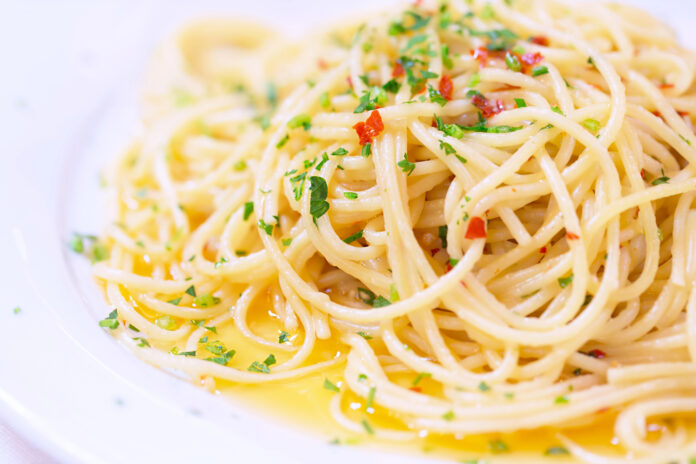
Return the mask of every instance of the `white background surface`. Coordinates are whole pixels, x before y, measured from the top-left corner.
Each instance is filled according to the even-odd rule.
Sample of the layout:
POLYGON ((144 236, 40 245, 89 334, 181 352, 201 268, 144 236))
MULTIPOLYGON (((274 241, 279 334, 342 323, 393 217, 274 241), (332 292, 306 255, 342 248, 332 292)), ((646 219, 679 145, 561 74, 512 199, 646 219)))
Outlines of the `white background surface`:
MULTIPOLYGON (((78 290, 71 285, 62 250, 64 212, 56 201, 63 182, 76 172, 80 173, 101 160, 85 160, 76 166, 62 164, 76 141, 94 135, 90 123, 103 116, 104 108, 119 104, 135 111, 135 100, 124 102, 122 89, 135 86, 153 45, 187 17, 216 12, 264 17, 281 26, 297 31, 322 18, 338 18, 342 12, 381 2, 367 0, 335 1, 288 0, 222 1, 190 1, 0 0, 0 258, 0 291, 0 463, 82 462, 160 462, 165 455, 172 462, 220 462, 222 455, 240 462, 294 462, 292 449, 311 448, 313 454, 302 462, 349 462, 359 458, 351 451, 334 451, 316 441, 265 424, 136 361, 101 332, 80 305, 86 306, 78 290), (258 434, 272 434, 274 446, 265 446, 258 434), (183 397, 192 401, 183 409, 171 405, 183 397), (19 316, 12 313, 15 306, 23 308, 19 316), (191 415, 194 408, 204 415, 191 415), (50 460, 39 448, 54 457, 50 460)), ((696 48, 696 2, 672 0, 634 0, 670 22, 696 48)), ((70 213, 73 220, 89 223, 91 211, 87 208, 70 213)), ((103 124, 97 139, 86 144, 106 145, 103 124)), ((406 462, 400 458, 383 456, 379 462, 406 462)), ((69 189, 66 196, 79 199, 79 191, 69 189)))

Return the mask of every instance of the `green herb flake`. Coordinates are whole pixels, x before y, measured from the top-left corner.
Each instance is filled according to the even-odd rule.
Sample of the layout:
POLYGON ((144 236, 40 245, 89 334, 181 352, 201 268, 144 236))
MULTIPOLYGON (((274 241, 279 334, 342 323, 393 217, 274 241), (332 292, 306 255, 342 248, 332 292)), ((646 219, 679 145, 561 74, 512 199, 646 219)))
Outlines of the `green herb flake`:
POLYGON ((280 149, 281 148, 286 144, 289 139, 289 135, 288 134, 284 134, 286 135, 276 144, 276 148, 280 149))
POLYGON ((364 157, 369 157, 371 154, 371 142, 369 142, 364 144, 361 150, 361 156, 364 157))
POLYGON ((310 213, 312 216, 314 221, 324 215, 329 209, 330 205, 326 200, 328 193, 328 187, 324 178, 317 176, 312 176, 310 179, 310 190, 311 194, 310 201, 310 213))
POLYGON ((196 296, 196 291, 194 285, 192 285, 186 289, 185 292, 187 294, 195 298, 196 296))
POLYGON ((491 390, 491 388, 486 382, 482 381, 481 381, 478 386, 478 389, 482 392, 486 392, 491 390))
POLYGON ((179 297, 168 301, 166 302, 174 305, 178 305, 180 302, 182 298, 183 297, 179 297))
POLYGON ((515 54, 508 52, 505 56, 505 62, 508 68, 513 71, 516 72, 520 72, 522 69, 522 65, 519 59, 515 54))
POLYGON ((536 77, 550 73, 546 65, 540 65, 538 66, 534 67, 532 71, 532 77, 536 77))
POLYGON ((330 379, 326 378, 324 379, 323 388, 325 389, 336 393, 340 392, 340 388, 329 380, 330 379))
POLYGON ((239 160, 241 161, 237 161, 233 166, 233 168, 237 171, 242 171, 246 169, 247 168, 247 164, 245 160, 239 160))
POLYGON ((283 330, 283 331, 280 332, 278 339, 278 343, 282 344, 290 341, 289 338, 289 333, 283 330))
POLYGON ((653 185, 658 185, 668 183, 670 179, 670 177, 665 176, 664 170, 662 168, 661 171, 662 176, 655 179, 650 183, 653 185))
POLYGON ((357 334, 366 340, 371 340, 373 337, 369 334, 363 331, 361 331, 357 332, 357 334))
POLYGON ((499 439, 495 439, 497 440, 493 440, 489 441, 488 446, 490 452, 494 454, 499 454, 504 453, 509 451, 509 448, 506 443, 499 439))
POLYGON ((366 409, 368 410, 372 409, 374 401, 374 397, 376 392, 376 387, 372 386, 369 391, 366 402, 366 409))
POLYGON ((517 108, 523 108, 528 106, 526 102, 523 98, 514 98, 515 103, 517 108))
POLYGON ((456 150, 448 143, 443 141, 444 140, 439 140, 440 149, 444 151, 445 155, 456 154, 456 150))
POLYGON ((447 99, 444 98, 440 92, 430 85, 428 85, 428 94, 431 102, 436 103, 441 106, 445 106, 447 103, 447 99))
POLYGON ((374 430, 370 424, 366 419, 362 419, 361 423, 366 431, 369 435, 374 435, 374 430))
POLYGON ((570 455, 569 451, 565 448, 561 446, 552 446, 547 449, 544 453, 546 456, 565 455, 570 455))
POLYGON ((350 199, 353 200, 358 198, 358 194, 354 192, 344 192, 344 194, 343 194, 346 199, 350 199))
POLYGON ((331 104, 331 102, 329 97, 328 92, 324 92, 320 95, 319 99, 319 103, 322 108, 327 109, 331 104))
POLYGON ((431 375, 433 374, 426 372, 420 372, 415 378, 412 382, 412 386, 417 386, 424 378, 433 376, 431 375))
POLYGON ((363 236, 363 232, 362 230, 350 236, 343 239, 344 242, 348 244, 352 243, 362 238, 363 236))
POLYGON ((455 416, 454 412, 450 410, 442 415, 442 418, 447 421, 452 421, 455 417, 455 416))
POLYGON ((261 220, 258 220, 258 227, 263 230, 267 235, 272 236, 274 227, 275 226, 271 224, 267 224, 263 219, 259 219, 261 220))
POLYGON ((416 167, 415 163, 409 162, 407 156, 405 152, 403 159, 397 163, 398 167, 400 167, 403 172, 408 174, 406 175, 409 176, 412 174, 416 167))
POLYGON ((207 294, 200 295, 194 298, 194 304, 199 307, 206 307, 213 306, 220 303, 220 298, 214 296, 209 293, 205 293, 207 294))
POLYGON ((582 123, 583 126, 592 132, 595 133, 601 128, 601 124, 600 122, 596 120, 591 118, 586 118, 582 123))
POLYGON ((168 315, 163 315, 155 320, 155 324, 159 327, 165 330, 175 330, 177 326, 177 322, 172 316, 168 315))
POLYGON ((558 278, 558 282, 560 287, 562 288, 566 288, 573 280, 574 275, 571 273, 570 275, 566 277, 558 278))
POLYGON ((287 124, 287 127, 291 129, 296 129, 302 126, 306 132, 311 126, 311 117, 306 114, 299 114, 290 119, 287 124))
MULTIPOLYGON (((108 328, 112 330, 118 328, 119 324, 118 317, 118 313, 116 309, 112 310, 107 317, 99 322, 99 326, 104 328, 108 328)), ((14 313, 17 314, 20 312, 15 307, 14 313)))

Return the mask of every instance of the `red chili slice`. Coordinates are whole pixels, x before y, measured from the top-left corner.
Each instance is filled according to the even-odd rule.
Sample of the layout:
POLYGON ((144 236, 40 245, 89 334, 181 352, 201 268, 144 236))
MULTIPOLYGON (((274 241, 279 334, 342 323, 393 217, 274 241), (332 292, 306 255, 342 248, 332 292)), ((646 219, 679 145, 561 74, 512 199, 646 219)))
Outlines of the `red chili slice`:
POLYGON ((488 58, 488 50, 484 47, 479 47, 476 49, 472 49, 470 52, 471 54, 474 58, 475 59, 479 61, 480 67, 484 67, 486 65, 488 58))
POLYGON ((602 359, 606 357, 606 353, 601 350, 597 349, 594 349, 586 353, 590 356, 597 359, 602 359))
POLYGON ((392 73, 392 77, 396 78, 404 75, 405 71, 403 65, 399 62, 397 61, 394 66, 392 73))
POLYGON ((567 232, 567 238, 570 240, 575 240, 579 239, 579 236, 576 234, 572 232, 567 232))
POLYGON ((548 46, 549 44, 549 40, 546 36, 542 36, 531 37, 530 42, 532 43, 543 46, 548 46))
POLYGON ((373 110, 372 112, 365 122, 359 122, 353 126, 360 140, 360 145, 364 145, 372 140, 372 138, 376 137, 383 131, 384 127, 383 122, 379 113, 377 110, 373 110))
POLYGON ((472 217, 469 222, 465 237, 467 239, 474 239, 485 238, 487 237, 485 221, 480 217, 472 217))
POLYGON ((439 83, 439 91, 444 98, 448 101, 452 99, 453 87, 453 83, 449 75, 443 75, 439 83))

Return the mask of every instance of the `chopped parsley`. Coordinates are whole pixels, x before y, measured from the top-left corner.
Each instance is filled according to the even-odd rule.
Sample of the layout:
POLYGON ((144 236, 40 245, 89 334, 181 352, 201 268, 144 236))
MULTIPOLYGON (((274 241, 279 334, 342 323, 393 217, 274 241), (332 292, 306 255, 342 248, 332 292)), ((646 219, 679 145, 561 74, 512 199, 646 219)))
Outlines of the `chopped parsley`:
POLYGON ((444 140, 439 140, 440 149, 444 151, 446 155, 455 154, 456 154, 456 150, 448 143, 443 141, 444 140))
POLYGON ((281 331, 278 338, 278 343, 280 343, 280 344, 289 342, 289 333, 285 331, 281 331))
POLYGON ((390 93, 394 93, 394 94, 398 92, 401 86, 396 79, 391 79, 381 87, 387 92, 390 93))
POLYGON ((343 239, 344 242, 348 244, 352 243, 362 238, 363 236, 363 232, 362 230, 350 236, 343 239))
MULTIPOLYGON (((191 320, 190 323, 198 327, 207 329, 207 330, 217 334, 217 328, 214 326, 204 326, 205 320, 201 319, 203 320, 191 320)), ((219 303, 219 298, 218 301, 219 303)))
POLYGON ((450 410, 442 415, 442 418, 447 421, 450 421, 454 419, 455 417, 455 416, 454 412, 450 410))
POLYGON ((371 147, 372 143, 370 142, 368 142, 364 144, 361 150, 361 156, 365 157, 369 157, 371 154, 371 147))
MULTIPOLYGON (((119 324, 118 317, 118 313, 116 309, 112 310, 107 317, 99 322, 100 327, 108 328, 112 330, 118 328, 119 324)), ((19 311, 16 310, 19 308, 15 308, 15 313, 16 315, 19 311)))
POLYGON ((662 168, 661 171, 662 176, 655 179, 650 183, 653 185, 658 185, 666 183, 668 183, 670 179, 670 177, 665 176, 664 170, 662 168))
POLYGON ((243 217, 245 221, 249 219, 254 210, 254 205, 253 201, 249 201, 244 204, 243 217))
POLYGON ((364 418, 361 422, 361 423, 368 434, 373 435, 374 433, 374 431, 369 422, 365 419, 364 418))
POLYGON ((280 149, 281 148, 286 144, 289 139, 289 135, 288 134, 284 134, 286 135, 276 144, 276 148, 280 149))
POLYGON ((163 315, 155 320, 155 324, 159 327, 165 330, 175 330, 177 326, 177 323, 175 319, 169 315, 163 315))
POLYGON ((315 170, 319 171, 329 160, 329 158, 326 152, 325 151, 322 155, 322 160, 316 165, 315 170))
POLYGON ((592 132, 595 133, 601 128, 601 123, 595 119, 589 118, 585 119, 582 123, 583 126, 592 132))
POLYGON ((526 101, 522 98, 514 98, 515 103, 517 107, 518 108, 522 108, 527 107, 527 105, 526 101))
POLYGON ((448 227, 447 225, 443 225, 438 227, 438 237, 439 237, 441 241, 441 245, 443 249, 446 249, 448 245, 447 239, 448 227))
POLYGON ((417 386, 423 379, 423 378, 432 376, 431 373, 425 372, 420 372, 412 382, 412 386, 417 386))
POLYGON ((520 72, 522 69, 522 65, 519 59, 515 54, 508 52, 505 56, 505 62, 508 68, 513 71, 516 72, 520 72))
POLYGON ((439 104, 441 106, 445 106, 447 103, 447 99, 444 98, 440 92, 430 85, 428 85, 428 94, 431 102, 439 104))
POLYGON ((344 197, 347 199, 356 199, 358 198, 358 194, 355 192, 344 192, 344 197))
POLYGON ((449 47, 447 44, 443 44, 441 48, 441 53, 443 65, 448 69, 452 69, 454 65, 451 57, 450 56, 450 52, 449 47))
POLYGON ((406 172, 409 177, 413 172, 416 167, 415 163, 409 162, 407 156, 405 152, 403 159, 403 160, 399 161, 397 164, 405 174, 406 172))
POLYGON ((195 298, 196 296, 196 291, 194 285, 192 285, 186 289, 185 292, 187 294, 195 298))
POLYGON ((333 392, 340 392, 340 388, 329 380, 328 378, 324 378, 323 388, 333 392))
POLYGON ((247 168, 247 164, 245 160, 239 160, 241 161, 237 161, 233 166, 233 168, 237 171, 242 171, 246 169, 247 168))
POLYGON ((369 334, 363 331, 358 331, 357 334, 366 340, 371 340, 373 337, 369 334))
POLYGON ((321 107, 325 109, 330 107, 331 103, 329 96, 327 92, 323 92, 320 96, 319 99, 319 103, 321 107))
POLYGON ((554 403, 555 404, 565 404, 569 403, 569 399, 567 395, 563 395, 555 398, 554 403))
POLYGON ((547 66, 544 65, 540 65, 535 67, 532 69, 532 77, 536 77, 550 73, 549 72, 547 66))
POLYGON ((385 89, 383 87, 373 86, 369 90, 365 91, 359 100, 359 105, 355 108, 354 113, 360 113, 373 110, 379 106, 383 106, 387 103, 388 99, 385 89))
POLYGON ((277 362, 273 354, 271 354, 262 362, 255 361, 246 369, 251 372, 266 373, 266 374, 270 373, 269 367, 277 362))
POLYGON ((509 448, 506 443, 499 439, 495 439, 497 440, 493 440, 489 441, 488 446, 490 452, 494 454, 498 454, 506 452, 510 451, 509 450, 509 448))
POLYGON ((274 227, 275 226, 271 224, 267 224, 263 219, 259 219, 261 220, 258 220, 258 227, 265 231, 266 235, 272 236, 274 227))
POLYGON ((558 282, 560 287, 563 288, 567 287, 573 280, 574 275, 572 273, 567 277, 558 278, 558 282))
POLYGON ((326 200, 328 193, 328 187, 324 178, 317 176, 312 176, 310 179, 310 190, 311 194, 310 201, 310 213, 312 216, 314 221, 324 215, 329 209, 330 205, 326 200))
POLYGON ((367 398, 366 405, 366 409, 371 409, 373 405, 374 401, 374 397, 376 392, 376 386, 375 388, 374 386, 370 388, 367 398))
POLYGON ((565 448, 561 446, 551 446, 543 453, 547 456, 562 455, 568 455, 569 451, 565 448))
POLYGON ((481 381, 478 386, 478 389, 482 392, 486 392, 490 390, 491 390, 491 388, 486 382, 482 381, 481 381))
POLYGON ((348 152, 347 150, 341 147, 339 148, 330 154, 333 156, 345 156, 348 152))
POLYGON ((306 114, 299 114, 290 119, 287 124, 287 128, 294 129, 301 127, 303 127, 306 132, 311 126, 311 117, 306 114))

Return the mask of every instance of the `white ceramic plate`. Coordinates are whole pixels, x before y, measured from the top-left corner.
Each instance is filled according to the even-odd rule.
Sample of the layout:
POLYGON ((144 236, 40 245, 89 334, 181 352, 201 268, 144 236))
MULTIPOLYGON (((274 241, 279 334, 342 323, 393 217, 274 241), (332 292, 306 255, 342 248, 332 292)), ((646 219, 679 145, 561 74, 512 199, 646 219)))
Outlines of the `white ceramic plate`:
MULTIPOLYGON (((16 59, 17 66, 0 93, 0 126, 5 129, 0 176, 0 287, 4 299, 0 311, 0 418, 48 454, 64 462, 152 463, 157 462, 349 463, 359 461, 389 463, 428 462, 425 458, 404 456, 360 448, 331 446, 321 440, 256 416, 240 405, 208 394, 183 381, 140 362, 95 324, 108 310, 89 279, 88 264, 69 255, 65 244, 72 231, 98 231, 101 225, 101 201, 97 183, 99 170, 123 148, 137 128, 137 86, 151 48, 185 19, 213 14, 262 18, 295 32, 375 3, 369 0, 342 2, 311 0, 206 1, 191 5, 188 1, 100 2, 69 0, 62 2, 17 2, 0 18, 0 56, 16 59), (38 5, 44 14, 35 16, 38 5)), ((696 4, 673 0, 633 0, 678 28, 685 43, 696 43, 696 4)))

